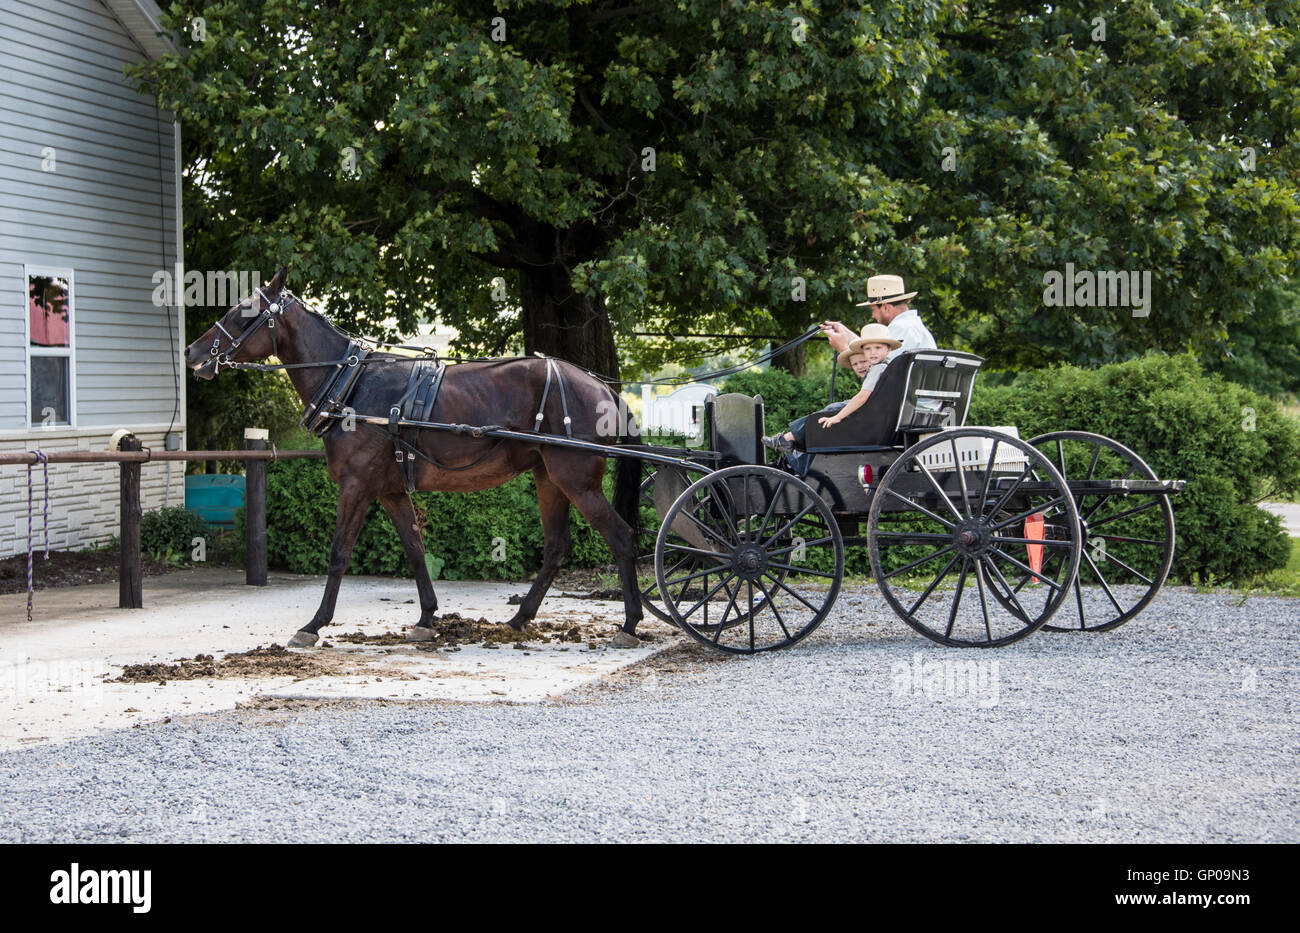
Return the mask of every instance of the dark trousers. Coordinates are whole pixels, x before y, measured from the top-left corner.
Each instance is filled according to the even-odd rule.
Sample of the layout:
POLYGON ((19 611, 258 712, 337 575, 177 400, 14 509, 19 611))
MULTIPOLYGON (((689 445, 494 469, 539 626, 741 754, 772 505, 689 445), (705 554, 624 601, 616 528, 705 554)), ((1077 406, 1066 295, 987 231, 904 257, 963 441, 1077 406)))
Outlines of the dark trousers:
POLYGON ((806 425, 809 418, 818 418, 832 415, 841 410, 846 403, 841 401, 833 403, 820 411, 796 419, 789 423, 789 429, 794 437, 795 451, 786 453, 785 458, 787 463, 794 472, 801 476, 805 475, 813 457, 802 450, 806 442, 806 425))

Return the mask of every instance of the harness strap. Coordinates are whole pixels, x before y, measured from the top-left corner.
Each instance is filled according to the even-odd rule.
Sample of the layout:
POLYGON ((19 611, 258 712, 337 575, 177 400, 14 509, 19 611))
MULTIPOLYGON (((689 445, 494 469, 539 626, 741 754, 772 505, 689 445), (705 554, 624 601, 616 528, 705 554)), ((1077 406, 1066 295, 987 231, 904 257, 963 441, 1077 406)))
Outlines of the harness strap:
POLYGON ((540 403, 535 419, 533 433, 540 433, 540 429, 544 416, 545 407, 548 397, 554 370, 554 364, 552 359, 548 357, 546 360, 546 379, 540 403))

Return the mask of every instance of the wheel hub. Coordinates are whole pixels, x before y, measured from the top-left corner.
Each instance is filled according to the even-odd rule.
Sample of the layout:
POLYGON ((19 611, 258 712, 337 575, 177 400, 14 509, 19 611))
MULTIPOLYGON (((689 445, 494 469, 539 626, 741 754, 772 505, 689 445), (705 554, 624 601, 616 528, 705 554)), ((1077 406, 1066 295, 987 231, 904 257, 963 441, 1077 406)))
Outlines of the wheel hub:
POLYGON ((988 549, 993 535, 986 524, 977 520, 964 522, 956 526, 954 533, 954 538, 957 550, 961 554, 967 556, 977 556, 988 549))
POLYGON ((759 578, 768 565, 767 557, 762 548, 751 544, 743 544, 734 550, 732 556, 732 568, 734 572, 744 579, 752 580, 759 578))

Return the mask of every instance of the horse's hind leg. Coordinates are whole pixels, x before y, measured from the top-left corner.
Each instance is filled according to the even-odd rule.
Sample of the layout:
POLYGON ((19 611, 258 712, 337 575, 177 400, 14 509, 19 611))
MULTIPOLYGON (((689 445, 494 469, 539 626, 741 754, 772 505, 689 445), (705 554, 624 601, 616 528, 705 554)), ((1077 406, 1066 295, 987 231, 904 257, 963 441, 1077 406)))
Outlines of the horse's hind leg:
POLYGON ((402 543, 414 575, 421 607, 421 614, 416 626, 407 633, 407 641, 428 641, 432 639, 432 620, 437 608, 436 596, 426 562, 424 545, 413 504, 408 493, 401 493, 379 497, 379 501, 392 521, 402 543))
POLYGON ((569 501, 561 490, 548 477, 544 467, 539 466, 533 473, 538 495, 539 510, 544 536, 544 548, 541 568, 534 582, 525 596, 517 613, 508 623, 514 630, 522 630, 523 626, 534 618, 540 605, 567 553, 570 542, 569 501))
POLYGON ((349 566, 352 549, 364 524, 368 506, 372 497, 370 488, 352 483, 340 486, 337 510, 336 529, 331 549, 327 582, 321 603, 311 621, 294 635, 288 645, 295 647, 306 647, 316 644, 319 629, 330 621, 334 613, 338 592, 342 577, 349 566))
POLYGON ((584 464, 561 460, 561 455, 547 459, 547 468, 552 479, 593 527, 600 533, 611 549, 617 565, 624 597, 625 611, 625 622, 611 643, 616 647, 632 647, 638 644, 635 634, 636 627, 644 615, 636 578, 635 553, 632 530, 618 514, 602 492, 601 481, 604 469, 603 461, 598 462, 595 469, 584 468, 584 464))

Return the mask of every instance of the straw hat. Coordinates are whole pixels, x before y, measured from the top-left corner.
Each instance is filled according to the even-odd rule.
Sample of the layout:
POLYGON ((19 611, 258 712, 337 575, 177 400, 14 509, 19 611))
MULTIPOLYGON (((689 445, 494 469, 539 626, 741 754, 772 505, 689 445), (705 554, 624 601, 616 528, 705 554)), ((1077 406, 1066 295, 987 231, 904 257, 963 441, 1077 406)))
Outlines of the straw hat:
POLYGON ((868 302, 858 303, 858 307, 902 302, 916 296, 918 292, 906 292, 903 280, 900 276, 892 275, 879 275, 870 277, 867 283, 868 302))
POLYGON ((874 322, 863 326, 860 337, 853 340, 847 349, 839 354, 838 361, 841 365, 848 366, 850 357, 868 343, 884 343, 892 350, 900 348, 902 343, 890 335, 887 326, 874 322))

